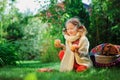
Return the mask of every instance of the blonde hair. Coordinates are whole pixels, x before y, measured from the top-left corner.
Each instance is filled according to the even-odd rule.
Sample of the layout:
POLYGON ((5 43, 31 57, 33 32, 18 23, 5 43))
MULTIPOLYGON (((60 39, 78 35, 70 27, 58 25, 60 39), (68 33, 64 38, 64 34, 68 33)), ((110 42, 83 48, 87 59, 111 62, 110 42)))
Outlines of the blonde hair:
MULTIPOLYGON (((83 35, 86 35, 87 34, 87 30, 83 24, 81 24, 80 20, 77 18, 69 18, 71 19, 67 20, 65 26, 69 23, 71 23, 76 27, 77 27, 79 32, 82 32, 83 35), (83 29, 83 31, 80 30, 83 29)), ((66 30, 65 29, 65 31, 66 31, 66 30)))

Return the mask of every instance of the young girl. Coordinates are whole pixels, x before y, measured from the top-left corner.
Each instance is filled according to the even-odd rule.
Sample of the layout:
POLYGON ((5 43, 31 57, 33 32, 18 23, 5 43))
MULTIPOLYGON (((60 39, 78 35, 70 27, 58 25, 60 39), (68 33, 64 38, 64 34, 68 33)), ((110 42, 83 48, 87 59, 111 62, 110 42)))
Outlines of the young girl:
POLYGON ((66 41, 64 46, 64 44, 61 44, 61 41, 59 39, 55 40, 55 47, 59 47, 58 48, 62 47, 64 49, 59 52, 59 57, 61 61, 60 67, 60 71, 62 72, 69 71, 73 70, 73 69, 77 71, 75 72, 79 72, 87 70, 91 65, 91 62, 89 56, 88 57, 89 42, 86 36, 87 31, 85 27, 82 25, 81 24, 79 20, 80 19, 74 18, 72 18, 67 21, 65 27, 66 25, 66 29, 63 32, 63 34, 66 41))

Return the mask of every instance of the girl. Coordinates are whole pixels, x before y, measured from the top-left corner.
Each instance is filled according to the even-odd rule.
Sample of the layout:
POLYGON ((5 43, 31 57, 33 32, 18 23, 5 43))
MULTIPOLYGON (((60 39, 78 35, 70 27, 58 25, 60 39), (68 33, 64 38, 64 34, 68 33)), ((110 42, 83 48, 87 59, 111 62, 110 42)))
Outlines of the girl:
POLYGON ((54 44, 56 45, 54 46, 59 48, 61 47, 64 49, 59 52, 59 57, 61 61, 60 67, 60 71, 62 72, 69 71, 73 70, 73 69, 77 71, 75 72, 79 72, 87 70, 91 65, 91 62, 89 56, 88 57, 89 42, 86 36, 87 31, 85 27, 82 25, 81 24, 79 20, 80 19, 74 18, 72 18, 67 21, 65 27, 66 25, 66 29, 63 32, 64 37, 66 42, 65 41, 65 45, 60 43, 62 42, 61 41, 57 39, 54 44))

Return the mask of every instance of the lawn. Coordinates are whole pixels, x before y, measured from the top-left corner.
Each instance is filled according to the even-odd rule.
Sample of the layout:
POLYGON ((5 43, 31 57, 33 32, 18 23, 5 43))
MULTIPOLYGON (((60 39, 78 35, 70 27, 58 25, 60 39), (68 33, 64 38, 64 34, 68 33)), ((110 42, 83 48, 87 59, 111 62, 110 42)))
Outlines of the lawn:
POLYGON ((39 61, 22 61, 15 66, 7 66, 0 68, 0 80, 119 80, 120 73, 119 75, 120 69, 118 67, 108 68, 96 68, 94 67, 84 72, 73 72, 75 71, 69 72, 61 72, 57 71, 59 70, 59 62, 53 63, 54 62, 48 63, 42 63, 39 61), (46 67, 55 69, 55 71, 51 72, 38 72, 36 71, 40 68, 44 68, 42 67, 46 67))

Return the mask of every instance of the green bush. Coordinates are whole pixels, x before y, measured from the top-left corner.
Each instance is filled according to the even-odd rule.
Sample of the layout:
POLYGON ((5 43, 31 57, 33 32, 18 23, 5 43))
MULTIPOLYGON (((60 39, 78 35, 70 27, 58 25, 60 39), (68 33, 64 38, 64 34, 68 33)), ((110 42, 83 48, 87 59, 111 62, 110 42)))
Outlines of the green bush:
POLYGON ((107 0, 93 0, 92 3, 93 1, 92 7, 91 22, 91 24, 89 32, 92 35, 90 36, 89 36, 92 47, 93 47, 99 44, 104 43, 109 43, 120 44, 120 28, 119 30, 120 26, 120 16, 118 16, 120 13, 120 5, 119 7, 120 3, 119 4, 118 0, 111 0, 113 1, 107 0))
POLYGON ((14 65, 17 63, 14 61, 19 60, 16 50, 16 48, 14 44, 10 43, 6 42, 8 43, 4 43, 2 44, 1 42, 0 47, 0 64, 1 66, 8 65, 14 65))
MULTIPOLYGON (((56 35, 55 37, 51 36, 49 35, 51 34, 44 34, 45 38, 44 36, 43 41, 41 44, 42 44, 42 48, 41 49, 42 53, 40 54, 40 58, 41 62, 57 62, 58 60, 58 53, 59 49, 56 49, 54 46, 54 41, 56 38, 55 39, 56 35)), ((48 32, 49 32, 49 31, 48 30, 48 32)))

